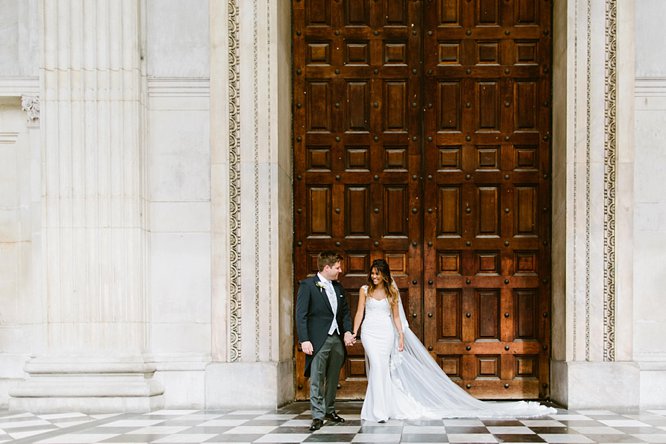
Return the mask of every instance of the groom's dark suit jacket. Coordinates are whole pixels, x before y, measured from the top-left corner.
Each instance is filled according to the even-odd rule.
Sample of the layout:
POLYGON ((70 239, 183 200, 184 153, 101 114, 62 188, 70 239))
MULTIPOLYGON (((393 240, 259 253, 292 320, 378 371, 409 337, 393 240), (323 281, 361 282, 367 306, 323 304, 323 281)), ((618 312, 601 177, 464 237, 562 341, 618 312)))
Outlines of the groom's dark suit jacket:
MULTIPOLYGON (((306 355, 305 376, 310 377, 310 368, 313 357, 322 347, 327 337, 333 318, 333 312, 325 290, 316 285, 319 280, 318 275, 301 280, 297 296, 296 311, 296 325, 299 342, 311 341, 315 352, 311 355, 306 355)), ((352 328, 350 312, 344 293, 343 287, 337 281, 333 281, 333 286, 336 293, 338 304, 336 316, 341 342, 345 332, 351 332, 352 328)))

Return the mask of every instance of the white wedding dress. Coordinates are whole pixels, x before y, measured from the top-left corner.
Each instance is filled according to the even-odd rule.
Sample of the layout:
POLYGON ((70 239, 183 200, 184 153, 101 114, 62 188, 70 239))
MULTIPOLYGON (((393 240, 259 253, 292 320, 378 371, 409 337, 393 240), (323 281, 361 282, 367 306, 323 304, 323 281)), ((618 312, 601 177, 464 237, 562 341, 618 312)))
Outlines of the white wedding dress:
POLYGON ((366 353, 366 369, 368 380, 367 390, 360 419, 374 421, 386 420, 390 418, 399 419, 472 417, 485 418, 522 418, 543 416, 556 413, 555 409, 540 405, 538 402, 486 402, 476 399, 448 378, 419 340, 409 328, 401 302, 399 302, 400 315, 404 333, 404 352, 397 351, 397 336, 391 313, 390 305, 387 299, 377 300, 367 295, 361 334, 361 339, 366 353))

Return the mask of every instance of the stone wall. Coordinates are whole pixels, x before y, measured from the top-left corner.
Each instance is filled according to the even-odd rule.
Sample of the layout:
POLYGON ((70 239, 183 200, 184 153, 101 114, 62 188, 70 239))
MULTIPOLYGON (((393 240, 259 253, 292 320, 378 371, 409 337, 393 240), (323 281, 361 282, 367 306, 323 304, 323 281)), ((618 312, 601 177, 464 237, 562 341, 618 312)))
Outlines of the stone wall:
POLYGON ((636 28, 635 151, 636 161, 635 170, 634 287, 635 298, 634 317, 635 342, 634 358, 641 366, 641 405, 647 407, 662 405, 666 396, 666 343, 663 339, 666 335, 666 291, 664 285, 666 274, 666 199, 664 176, 666 169, 666 60, 661 42, 666 41, 666 29, 663 25, 666 20, 666 3, 659 0, 637 0, 636 8, 636 28))

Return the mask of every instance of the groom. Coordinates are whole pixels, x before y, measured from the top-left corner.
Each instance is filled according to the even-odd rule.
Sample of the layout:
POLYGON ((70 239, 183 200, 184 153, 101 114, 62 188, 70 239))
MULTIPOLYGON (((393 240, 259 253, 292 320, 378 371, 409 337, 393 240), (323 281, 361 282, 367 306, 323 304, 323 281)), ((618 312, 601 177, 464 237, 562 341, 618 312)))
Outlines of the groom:
POLYGON ((301 281, 297 296, 296 311, 296 324, 298 337, 302 350, 306 355, 305 376, 310 378, 310 396, 312 419, 310 431, 315 431, 321 428, 325 419, 340 423, 345 421, 335 412, 334 405, 340 370, 344 361, 346 353, 343 341, 347 345, 353 345, 352 327, 349 307, 344 296, 344 289, 337 279, 342 270, 341 265, 342 256, 329 250, 318 254, 318 274, 301 281))

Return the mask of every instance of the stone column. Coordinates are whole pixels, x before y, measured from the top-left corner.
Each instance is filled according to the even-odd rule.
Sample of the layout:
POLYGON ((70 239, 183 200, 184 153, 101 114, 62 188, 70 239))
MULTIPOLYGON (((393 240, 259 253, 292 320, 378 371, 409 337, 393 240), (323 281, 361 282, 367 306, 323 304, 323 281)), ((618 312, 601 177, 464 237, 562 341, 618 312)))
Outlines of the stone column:
POLYGON ((42 183, 43 293, 48 309, 46 322, 47 352, 34 358, 25 365, 29 378, 11 392, 10 408, 14 410, 45 411, 144 411, 161 406, 163 389, 152 377, 155 368, 143 360, 146 343, 146 212, 143 119, 144 115, 140 0, 58 1, 41 0, 43 58, 40 70, 41 81, 42 183))
POLYGON ((553 91, 553 282, 553 348, 551 372, 551 394, 553 399, 571 408, 621 407, 636 408, 639 402, 639 368, 632 360, 633 300, 632 288, 633 160, 633 100, 627 92, 633 90, 633 3, 616 0, 570 0, 556 3, 554 12, 553 91))

